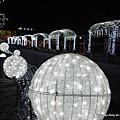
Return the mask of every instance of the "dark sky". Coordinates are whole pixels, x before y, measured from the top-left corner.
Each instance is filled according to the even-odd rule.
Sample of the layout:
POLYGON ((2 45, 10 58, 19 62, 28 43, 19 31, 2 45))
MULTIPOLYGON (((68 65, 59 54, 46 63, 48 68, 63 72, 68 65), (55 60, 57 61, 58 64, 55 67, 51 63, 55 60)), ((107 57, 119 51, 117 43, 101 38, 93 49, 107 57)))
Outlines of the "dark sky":
POLYGON ((120 8, 119 1, 113 1, 105 2, 105 0, 98 0, 94 1, 88 0, 5 0, 5 2, 0 4, 0 11, 5 13, 7 18, 8 17, 11 22, 12 26, 33 27, 36 32, 44 32, 49 33, 53 31, 53 30, 62 29, 71 29, 77 33, 78 34, 88 34, 88 30, 93 24, 101 22, 109 21, 117 19, 117 20, 120 19, 120 8))

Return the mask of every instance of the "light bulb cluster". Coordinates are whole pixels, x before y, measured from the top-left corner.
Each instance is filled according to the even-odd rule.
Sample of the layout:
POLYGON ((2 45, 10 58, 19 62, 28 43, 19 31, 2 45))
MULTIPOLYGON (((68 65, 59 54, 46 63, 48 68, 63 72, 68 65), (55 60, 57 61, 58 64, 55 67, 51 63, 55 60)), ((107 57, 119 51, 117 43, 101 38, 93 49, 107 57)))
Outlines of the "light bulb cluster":
POLYGON ((98 65, 86 57, 81 55, 70 53, 66 53, 68 54, 63 54, 57 55, 51 58, 42 64, 38 69, 33 77, 31 84, 29 88, 28 95, 31 100, 34 111, 38 118, 38 119, 43 120, 97 120, 102 120, 104 117, 108 109, 110 102, 111 96, 111 92, 109 86, 109 84, 107 78, 103 72, 98 65))

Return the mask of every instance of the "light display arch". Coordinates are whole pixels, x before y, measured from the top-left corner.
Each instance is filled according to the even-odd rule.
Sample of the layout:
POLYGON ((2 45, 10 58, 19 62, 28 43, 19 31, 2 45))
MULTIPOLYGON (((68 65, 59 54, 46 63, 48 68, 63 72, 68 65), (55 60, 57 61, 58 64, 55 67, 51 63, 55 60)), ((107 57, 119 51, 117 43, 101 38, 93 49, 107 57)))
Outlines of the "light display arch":
POLYGON ((23 36, 23 40, 25 44, 25 46, 33 47, 32 46, 32 42, 34 38, 33 35, 29 34, 23 36))
POLYGON ((46 42, 47 40, 48 42, 49 36, 47 33, 36 33, 32 35, 35 37, 35 38, 33 42, 32 41, 33 45, 35 42, 35 46, 38 47, 38 37, 41 36, 43 37, 42 43, 43 43, 42 47, 45 48, 46 42))
POLYGON ((8 37, 7 39, 7 43, 10 44, 15 44, 15 40, 13 35, 12 37, 8 37))
POLYGON ((64 44, 63 42, 64 46, 63 48, 66 52, 66 44, 67 40, 71 40, 69 41, 73 40, 73 50, 76 50, 75 46, 76 44, 76 39, 77 35, 76 34, 73 30, 69 29, 60 29, 62 30, 58 30, 52 31, 49 35, 49 47, 47 48, 51 49, 51 40, 54 39, 56 40, 56 50, 60 50, 60 46, 59 41, 61 34, 64 38, 64 44))
POLYGON ((118 39, 120 36, 120 20, 112 20, 114 21, 109 21, 105 22, 97 23, 91 26, 88 31, 89 33, 89 39, 88 48, 87 52, 90 53, 91 53, 91 41, 92 37, 97 37, 95 38, 103 37, 107 37, 108 39, 108 48, 107 50, 108 54, 113 55, 115 55, 116 39, 118 39))

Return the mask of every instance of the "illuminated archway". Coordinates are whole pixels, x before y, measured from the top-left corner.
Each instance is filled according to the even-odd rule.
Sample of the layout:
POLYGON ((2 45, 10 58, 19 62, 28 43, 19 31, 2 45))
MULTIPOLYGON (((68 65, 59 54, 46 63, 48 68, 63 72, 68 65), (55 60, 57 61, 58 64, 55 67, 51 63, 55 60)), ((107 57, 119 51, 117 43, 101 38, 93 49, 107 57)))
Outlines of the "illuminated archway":
POLYGON ((115 55, 115 47, 116 39, 120 37, 120 33, 119 30, 120 32, 119 26, 120 28, 120 20, 116 20, 112 21, 109 21, 105 22, 97 23, 91 26, 88 31, 89 32, 89 36, 88 51, 86 52, 91 53, 91 39, 92 37, 96 37, 97 38, 101 36, 103 37, 107 37, 108 39, 108 51, 107 49, 108 54, 113 55, 115 55))
POLYGON ((32 47, 35 43, 35 47, 38 47, 38 37, 41 36, 43 37, 43 47, 45 47, 46 41, 47 41, 49 36, 48 35, 47 33, 37 33, 33 35, 35 39, 33 40, 32 41, 32 47))
POLYGON ((26 46, 32 47, 32 40, 34 39, 33 35, 29 34, 25 35, 24 34, 24 39, 22 40, 25 40, 26 44, 26 46))
POLYGON ((61 30, 56 30, 50 33, 49 36, 49 44, 48 48, 51 49, 51 40, 54 39, 56 40, 56 50, 60 50, 60 48, 59 39, 61 35, 64 37, 64 45, 63 50, 66 50, 66 46, 67 40, 71 40, 69 41, 73 40, 73 48, 71 49, 76 50, 75 46, 76 44, 76 39, 77 35, 76 34, 73 30, 67 29, 63 29, 61 30))

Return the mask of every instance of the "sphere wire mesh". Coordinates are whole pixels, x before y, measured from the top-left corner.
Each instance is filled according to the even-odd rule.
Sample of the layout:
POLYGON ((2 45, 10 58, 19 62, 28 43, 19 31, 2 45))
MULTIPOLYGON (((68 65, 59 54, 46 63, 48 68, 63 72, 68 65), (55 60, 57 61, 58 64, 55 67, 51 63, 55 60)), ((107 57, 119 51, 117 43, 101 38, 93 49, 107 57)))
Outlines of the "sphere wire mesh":
POLYGON ((111 93, 108 80, 107 78, 99 66, 94 62, 85 56, 72 53, 63 53, 65 54, 60 54, 53 57, 43 63, 38 69, 33 77, 33 78, 30 85, 28 95, 31 100, 33 108, 39 120, 102 120, 104 117, 109 107, 111 97, 111 93))

